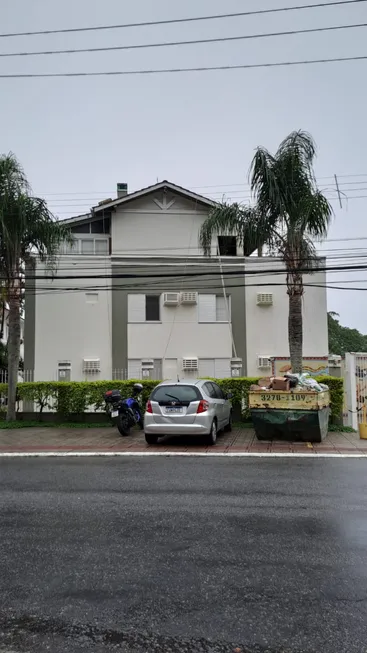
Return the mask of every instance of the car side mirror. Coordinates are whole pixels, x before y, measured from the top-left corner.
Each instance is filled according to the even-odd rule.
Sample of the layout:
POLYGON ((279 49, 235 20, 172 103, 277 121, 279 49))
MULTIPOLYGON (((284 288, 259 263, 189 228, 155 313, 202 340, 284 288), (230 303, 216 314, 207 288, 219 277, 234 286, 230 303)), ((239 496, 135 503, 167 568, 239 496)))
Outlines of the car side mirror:
POLYGON ((231 392, 227 392, 226 395, 226 399, 230 400, 231 399, 233 398, 233 393, 231 392))

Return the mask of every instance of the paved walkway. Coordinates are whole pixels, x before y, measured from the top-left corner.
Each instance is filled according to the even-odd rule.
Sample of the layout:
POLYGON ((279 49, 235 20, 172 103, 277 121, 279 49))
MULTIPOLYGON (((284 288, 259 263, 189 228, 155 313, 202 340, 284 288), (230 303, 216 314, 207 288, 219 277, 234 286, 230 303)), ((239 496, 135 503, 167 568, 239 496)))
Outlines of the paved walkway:
POLYGON ((116 453, 124 452, 131 453, 157 452, 166 453, 254 453, 276 454, 299 453, 312 455, 319 454, 367 455, 367 440, 360 440, 357 433, 330 433, 324 442, 319 444, 283 442, 259 442, 251 429, 235 428, 232 433, 228 433, 218 436, 217 444, 213 447, 206 447, 201 440, 194 438, 164 438, 155 446, 149 446, 145 443, 144 434, 139 431, 133 431, 129 437, 124 438, 120 436, 115 428, 64 428, 34 427, 11 430, 0 430, 0 455, 6 453, 38 453, 42 452, 61 453, 83 452, 116 453))

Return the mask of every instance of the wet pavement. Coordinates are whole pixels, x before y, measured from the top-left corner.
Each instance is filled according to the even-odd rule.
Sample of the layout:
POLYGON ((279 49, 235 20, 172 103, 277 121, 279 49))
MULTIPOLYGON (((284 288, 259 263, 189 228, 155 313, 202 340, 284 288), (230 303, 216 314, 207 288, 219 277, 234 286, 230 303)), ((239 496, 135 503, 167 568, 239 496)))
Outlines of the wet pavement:
POLYGON ((77 651, 147 653, 246 653, 365 653, 367 646, 367 461, 363 459, 329 459, 313 457, 302 459, 184 458, 0 459, 0 653, 73 653, 77 651))
POLYGON ((196 437, 164 437, 154 446, 147 445, 142 431, 132 430, 130 437, 121 437, 116 428, 69 428, 65 427, 53 428, 41 426, 21 429, 0 430, 0 453, 22 453, 55 452, 66 453, 70 452, 133 453, 224 453, 267 453, 333 454, 352 455, 367 455, 367 440, 360 440, 358 433, 330 433, 322 443, 292 442, 275 441, 271 442, 258 441, 253 430, 249 428, 234 428, 232 432, 219 434, 216 445, 207 447, 203 439, 196 437))

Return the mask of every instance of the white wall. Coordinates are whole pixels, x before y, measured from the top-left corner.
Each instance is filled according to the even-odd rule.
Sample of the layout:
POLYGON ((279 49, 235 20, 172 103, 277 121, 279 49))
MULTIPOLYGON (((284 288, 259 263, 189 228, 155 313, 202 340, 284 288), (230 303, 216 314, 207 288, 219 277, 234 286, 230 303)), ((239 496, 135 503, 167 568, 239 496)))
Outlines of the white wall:
MULTIPOLYGON (((71 380, 81 380, 89 377, 95 380, 112 378, 112 357, 111 289, 111 279, 75 279, 63 280, 56 277, 54 281, 44 278, 36 281, 35 375, 35 380, 56 380, 59 360, 71 361, 72 366, 71 380), (99 358, 101 362, 101 373, 85 377, 82 368, 83 358, 99 358), (97 303, 90 303, 90 297, 87 302, 86 292, 98 293, 97 303), (67 287, 78 287, 82 289, 77 292, 66 292, 62 290, 67 287), (98 291, 87 289, 92 286, 98 286, 98 291)), ((58 275, 74 275, 110 274, 110 260, 103 257, 68 257, 60 257, 58 275)), ((39 277, 43 272, 43 267, 39 263, 36 273, 39 277)))
MULTIPOLYGON (((198 305, 181 305, 177 307, 168 307, 163 305, 163 294, 161 300, 161 323, 138 322, 128 323, 128 351, 129 359, 163 359, 163 378, 175 378, 178 369, 181 375, 182 358, 217 359, 230 359, 232 355, 232 344, 229 323, 198 323, 198 305)), ((135 319, 134 313, 130 310, 130 319, 135 319)))
MULTIPOLYGON (((286 274, 274 274, 250 275, 258 269, 282 269, 278 261, 264 258, 263 261, 253 260, 246 262, 246 327, 247 349, 247 372, 249 376, 255 376, 262 373, 257 366, 257 356, 274 356, 289 357, 288 332, 288 297, 285 284, 286 274), (256 306, 257 293, 273 293, 273 306, 256 306), (279 286, 255 286, 265 283, 281 283, 285 285, 279 286)), ((324 286, 320 288, 305 287, 305 293, 303 299, 303 357, 322 357, 328 355, 327 301, 326 280, 326 272, 318 272, 312 275, 304 275, 304 282, 324 286)))
POLYGON ((132 253, 171 256, 186 256, 190 251, 190 255, 203 255, 198 246, 198 237, 201 225, 207 217, 208 211, 204 206, 171 193, 167 193, 167 204, 174 200, 174 204, 167 210, 162 210, 155 204, 154 199, 162 203, 163 195, 161 191, 133 201, 120 207, 112 215, 111 229, 112 241, 112 255, 128 255, 132 253))

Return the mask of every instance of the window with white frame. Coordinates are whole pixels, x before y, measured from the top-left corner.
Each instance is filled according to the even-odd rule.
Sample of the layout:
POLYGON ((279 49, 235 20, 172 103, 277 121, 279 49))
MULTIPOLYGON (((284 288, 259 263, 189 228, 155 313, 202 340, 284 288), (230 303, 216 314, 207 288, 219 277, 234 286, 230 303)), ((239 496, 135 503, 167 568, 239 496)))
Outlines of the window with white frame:
POLYGON ((75 238, 71 244, 65 243, 60 247, 60 255, 74 255, 105 256, 109 255, 109 238, 105 237, 99 238, 75 238))
POLYGON ((160 322, 160 299, 161 299, 160 295, 130 294, 128 296, 128 323, 136 323, 147 322, 149 323, 160 322))
POLYGON ((198 319, 199 323, 205 323, 228 322, 231 320, 230 313, 230 296, 225 297, 222 295, 200 294, 198 298, 198 319))

